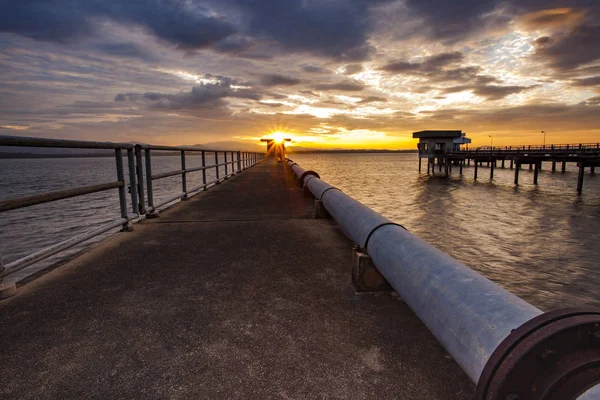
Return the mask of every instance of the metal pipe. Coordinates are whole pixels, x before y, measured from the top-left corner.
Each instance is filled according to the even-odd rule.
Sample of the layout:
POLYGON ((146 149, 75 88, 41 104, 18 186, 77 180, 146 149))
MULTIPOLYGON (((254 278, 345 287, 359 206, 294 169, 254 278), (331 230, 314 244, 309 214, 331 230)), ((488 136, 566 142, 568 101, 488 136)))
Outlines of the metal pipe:
POLYGON ((76 188, 56 191, 47 193, 0 201, 0 212, 12 210, 25 207, 54 201, 97 192, 123 187, 124 183, 121 181, 118 182, 114 182, 99 184, 76 188))
POLYGON ((59 243, 36 252, 23 258, 12 262, 5 266, 5 271, 1 273, 4 276, 11 274, 39 261, 49 257, 71 247, 114 228, 127 224, 127 220, 123 218, 119 219, 85 233, 78 235, 59 243))
POLYGON ((136 164, 137 184, 137 190, 139 202, 138 203, 138 214, 145 214, 145 210, 144 187, 143 188, 144 179, 142 153, 143 150, 138 146, 136 146, 135 149, 136 164))
MULTIPOLYGON (((405 230, 395 225, 387 225, 375 230, 370 239, 367 250, 377 268, 403 299, 419 317, 472 380, 476 384, 486 363, 493 352, 512 330, 520 326, 542 312, 538 309, 405 230)), ((324 201, 325 208, 329 211, 328 202, 324 201)))
MULTIPOLYGON (((513 294, 379 214, 343 193, 317 177, 305 175, 304 182, 316 199, 320 199, 327 212, 333 217, 351 239, 366 251, 379 271, 435 336, 478 387, 478 396, 484 396, 491 391, 497 393, 507 369, 506 363, 512 363, 510 356, 515 348, 509 343, 525 343, 520 340, 555 323, 543 318, 569 318, 579 311, 561 310, 550 316, 513 294), (496 366, 502 369, 493 388, 489 385, 496 377, 496 366)), ((561 326, 557 321, 552 330, 552 339, 563 334, 561 326)), ((582 332, 587 332, 598 324, 598 317, 590 317, 592 321, 582 332)), ((578 346, 592 346, 584 333, 578 346)), ((525 347, 535 356, 536 347, 518 344, 520 352, 525 347)), ((596 387, 586 393, 586 399, 594 398, 596 387)), ((302 169, 288 162, 298 175, 302 169)), ((529 382, 538 376, 532 373, 529 382)))
POLYGON ((206 184, 206 167, 205 152, 203 151, 201 152, 202 168, 202 180, 203 184, 206 184))
POLYGON ((187 193, 187 183, 186 170, 186 166, 185 151, 181 149, 181 169, 183 172, 181 176, 182 180, 182 191, 183 193, 187 193))
POLYGON ((105 142, 85 141, 57 139, 51 139, 31 137, 11 136, 0 135, 0 146, 40 147, 63 148, 103 149, 131 149, 134 145, 131 143, 121 143, 105 142))
POLYGON ((215 151, 214 153, 215 161, 215 171, 217 182, 219 179, 219 167, 218 152, 215 151))
POLYGON ((131 199, 132 213, 138 213, 139 204, 138 201, 137 191, 136 172, 135 165, 134 148, 130 149, 127 149, 128 166, 130 183, 130 191, 131 199))
POLYGON ((145 149, 146 177, 146 188, 148 200, 148 209, 154 209, 153 192, 152 177, 151 154, 151 149, 145 149))
POLYGON ((157 180, 173 176, 182 174, 186 171, 182 170, 177 170, 175 171, 170 171, 162 173, 152 175, 151 178, 153 180, 157 180))
MULTIPOLYGON (((126 199, 126 193, 124 185, 124 171, 123 164, 122 150, 120 148, 115 150, 116 165, 117 177, 118 181, 123 183, 123 184, 119 189, 119 201, 120 205, 121 217, 127 220, 129 219, 127 210, 126 199)), ((124 222, 123 229, 127 229, 128 222, 124 222)))

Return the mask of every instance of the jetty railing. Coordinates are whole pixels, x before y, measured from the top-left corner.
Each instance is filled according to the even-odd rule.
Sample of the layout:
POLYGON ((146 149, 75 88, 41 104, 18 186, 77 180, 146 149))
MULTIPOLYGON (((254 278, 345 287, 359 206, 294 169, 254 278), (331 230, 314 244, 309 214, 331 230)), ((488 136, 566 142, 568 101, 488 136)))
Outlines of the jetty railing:
POLYGON ((576 153, 584 155, 588 153, 596 154, 600 152, 600 143, 581 143, 577 144, 562 144, 540 145, 533 145, 494 147, 485 147, 473 149, 447 150, 443 154, 480 155, 546 155, 558 155, 576 153))
POLYGON ((116 164, 116 180, 85 186, 43 193, 0 201, 0 213, 22 208, 103 191, 117 189, 119 197, 120 217, 103 225, 50 246, 4 265, 0 255, 0 286, 4 277, 92 238, 119 227, 124 231, 130 230, 132 222, 145 216, 156 217, 158 209, 181 198, 186 198, 256 164, 262 160, 264 154, 255 152, 213 150, 189 147, 156 146, 147 144, 83 141, 10 136, 0 136, 0 146, 8 146, 97 150, 98 149, 113 150, 116 164), (155 205, 153 199, 152 181, 174 175, 182 175, 182 193, 172 197, 155 205), (153 150, 177 151, 181 157, 181 170, 152 175, 151 154, 153 150), (204 181, 201 186, 188 190, 186 180, 187 173, 202 171, 204 181), (194 168, 186 168, 185 152, 200 152, 202 157, 202 167, 194 168), (215 168, 217 179, 206 183, 206 169, 215 168), (206 165, 205 159, 205 153, 215 153, 215 165, 206 165), (219 166, 225 166, 225 176, 220 179, 218 171, 219 166), (145 158, 147 191, 144 190, 144 156, 145 158), (127 180, 123 161, 123 157, 127 157, 127 180), (218 153, 224 154, 224 162, 219 162, 218 153), (147 194, 148 208, 144 205, 147 194), (229 160, 227 154, 232 154, 229 160), (129 200, 127 193, 129 188, 129 200))
MULTIPOLYGON (((157 209, 167 204, 180 199, 184 200, 194 193, 206 189, 211 186, 218 184, 232 176, 255 164, 258 159, 258 153, 235 151, 212 150, 180 146, 164 146, 136 144, 137 165, 142 165, 142 154, 145 159, 146 175, 145 179, 146 183, 147 207, 144 203, 144 199, 140 197, 140 213, 155 217, 157 209), (154 196, 153 181, 173 176, 181 176, 181 192, 164 200, 158 204, 154 204, 154 196), (153 174, 152 169, 152 154, 157 151, 177 152, 180 156, 181 162, 181 169, 153 174), (187 175, 193 172, 202 172, 202 184, 188 190, 187 175), (201 158, 201 167, 187 167, 186 152, 199 154, 201 158), (215 179, 207 181, 207 170, 214 170, 215 179), (207 163, 207 155, 215 160, 211 163, 207 163), (220 167, 223 167, 225 174, 220 176, 220 167)), ((138 170, 138 182, 143 182, 144 178, 138 170)))
POLYGON ((360 249, 370 257, 375 267, 435 336, 477 386, 476 398, 480 400, 557 399, 600 399, 600 310, 591 308, 565 309, 545 313, 409 232, 405 228, 372 210, 321 179, 317 173, 305 170, 288 158, 287 164, 295 174, 300 184, 313 195, 317 206, 322 206, 360 249))

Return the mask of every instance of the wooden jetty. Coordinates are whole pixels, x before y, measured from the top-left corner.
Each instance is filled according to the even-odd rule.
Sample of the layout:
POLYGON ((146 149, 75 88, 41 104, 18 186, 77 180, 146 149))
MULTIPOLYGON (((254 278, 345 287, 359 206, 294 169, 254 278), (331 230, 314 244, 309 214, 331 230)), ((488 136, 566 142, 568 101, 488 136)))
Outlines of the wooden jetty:
POLYGON ((443 168, 446 175, 450 174, 452 170, 452 165, 458 165, 460 174, 463 174, 463 166, 470 166, 472 160, 474 164, 474 179, 478 179, 478 167, 485 164, 490 167, 490 179, 493 179, 495 168, 507 168, 514 169, 514 184, 519 185, 519 172, 523 165, 528 165, 534 172, 533 183, 537 185, 539 172, 542 168, 542 162, 551 163, 551 172, 557 172, 557 164, 561 164, 560 171, 565 173, 567 163, 575 163, 579 169, 577 184, 578 193, 582 192, 585 168, 589 168, 590 173, 595 173, 595 167, 600 166, 600 143, 588 143, 586 144, 577 144, 534 146, 487 147, 475 149, 463 149, 450 151, 438 152, 428 159, 428 166, 427 171, 435 172, 436 162, 439 172, 443 168))

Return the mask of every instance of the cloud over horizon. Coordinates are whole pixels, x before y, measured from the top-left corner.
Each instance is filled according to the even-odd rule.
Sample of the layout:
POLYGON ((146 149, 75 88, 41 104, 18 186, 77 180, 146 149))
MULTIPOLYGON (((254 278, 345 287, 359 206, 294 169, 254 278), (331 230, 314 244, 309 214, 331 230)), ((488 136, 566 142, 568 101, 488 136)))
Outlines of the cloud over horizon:
POLYGON ((250 140, 275 129, 288 130, 307 145, 340 147, 370 130, 387 139, 373 143, 373 135, 364 134, 365 146, 411 147, 410 134, 413 130, 444 128, 464 129, 476 138, 494 130, 509 139, 516 127, 525 138, 529 129, 561 132, 576 131, 583 142, 600 133, 600 46, 600 4, 592 0, 459 0, 451 3, 441 0, 332 0, 328 1, 156 0, 144 2, 49 0, 0 4, 0 131, 18 134, 111 140, 139 140, 178 145, 221 140, 250 140), (553 117, 574 118, 568 124, 553 117))

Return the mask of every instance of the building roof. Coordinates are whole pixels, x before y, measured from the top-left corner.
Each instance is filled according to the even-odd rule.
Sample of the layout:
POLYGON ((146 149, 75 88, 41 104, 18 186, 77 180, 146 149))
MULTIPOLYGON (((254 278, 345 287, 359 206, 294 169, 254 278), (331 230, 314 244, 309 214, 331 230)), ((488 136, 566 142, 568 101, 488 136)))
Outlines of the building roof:
POLYGON ((425 130, 423 131, 413 132, 413 138, 458 138, 462 136, 461 130, 425 130))

